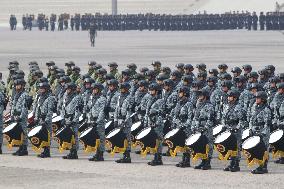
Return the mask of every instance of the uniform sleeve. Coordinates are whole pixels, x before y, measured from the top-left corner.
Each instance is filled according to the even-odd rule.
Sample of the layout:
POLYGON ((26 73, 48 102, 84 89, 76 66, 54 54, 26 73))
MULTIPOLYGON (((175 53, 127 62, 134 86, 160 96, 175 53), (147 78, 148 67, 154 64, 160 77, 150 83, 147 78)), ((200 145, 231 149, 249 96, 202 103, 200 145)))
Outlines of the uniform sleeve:
POLYGON ((206 129, 208 129, 212 127, 213 127, 214 123, 215 116, 215 112, 213 106, 211 105, 207 105, 206 109, 207 115, 207 120, 205 126, 206 129))
POLYGON ((20 104, 19 105, 20 109, 21 107, 21 112, 20 116, 19 116, 21 120, 23 120, 27 119, 27 114, 28 110, 27 109, 26 102, 27 94, 23 94, 18 100, 20 104))
POLYGON ((52 117, 55 104, 55 97, 52 96, 48 98, 48 105, 47 114, 45 120, 46 123, 51 123, 52 121, 52 117))
MULTIPOLYGON (((97 123, 101 123, 104 122, 105 116, 104 110, 106 105, 106 99, 105 97, 101 97, 99 101, 99 105, 98 103, 99 109, 99 113, 97 121, 97 123)), ((94 107, 91 109, 94 110, 94 107)), ((93 115, 93 110, 92 113, 93 115)))

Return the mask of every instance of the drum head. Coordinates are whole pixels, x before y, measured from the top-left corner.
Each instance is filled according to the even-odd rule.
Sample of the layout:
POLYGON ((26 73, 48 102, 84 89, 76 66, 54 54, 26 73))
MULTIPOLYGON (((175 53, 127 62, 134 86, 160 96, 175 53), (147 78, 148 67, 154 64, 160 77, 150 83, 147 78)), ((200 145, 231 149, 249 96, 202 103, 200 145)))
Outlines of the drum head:
POLYGON ((58 115, 55 113, 53 113, 52 118, 56 117, 58 115))
POLYGON ((110 121, 106 123, 105 128, 106 129, 111 125, 112 121, 110 121))
POLYGON ((60 116, 57 116, 52 119, 52 123, 54 123, 62 120, 64 119, 60 116))
POLYGON ((232 134, 228 131, 227 131, 223 133, 222 133, 219 135, 217 137, 215 141, 216 144, 220 143, 224 141, 230 137, 231 135, 232 134))
POLYGON ((15 122, 11 124, 6 127, 3 131, 3 133, 5 133, 13 129, 17 124, 17 122, 15 122))
POLYGON ((131 128, 131 131, 133 131, 137 129, 139 126, 140 128, 141 122, 141 121, 134 123, 131 128))
POLYGON ((195 143, 201 136, 201 133, 197 133, 192 135, 186 140, 186 145, 190 146, 191 145, 195 143))
POLYGON ((109 133, 107 137, 105 138, 110 138, 114 136, 118 133, 119 133, 121 129, 119 128, 117 128, 115 129, 109 133))
POLYGON ((250 129, 245 129, 242 134, 242 139, 244 139, 248 137, 249 137, 250 133, 250 129))
POLYGON ((88 134, 93 128, 94 127, 91 127, 81 133, 80 137, 78 138, 81 138, 88 134))
POLYGON ((84 117, 83 119, 83 113, 79 118, 79 122, 83 121, 84 117))
POLYGON ((38 126, 34 128, 28 133, 28 137, 31 137, 37 134, 42 128, 42 126, 38 126))
POLYGON ((253 136, 244 141, 242 146, 244 150, 245 149, 250 149, 254 147, 259 143, 260 143, 260 137, 258 136, 253 136))
POLYGON ((28 119, 32 118, 33 116, 34 111, 33 113, 33 111, 28 114, 28 119))
POLYGON ((163 138, 167 139, 175 135, 179 130, 180 129, 174 129, 170 131, 165 135, 165 137, 163 138))
POLYGON ((223 127, 223 125, 217 125, 217 126, 213 128, 213 134, 214 136, 221 132, 223 127))
POLYGON ((269 143, 272 144, 276 142, 283 137, 283 132, 284 134, 283 130, 277 130, 273 132, 270 136, 269 143))
POLYGON ((138 140, 142 138, 149 134, 151 130, 151 127, 149 127, 144 129, 136 136, 137 141, 138 140))

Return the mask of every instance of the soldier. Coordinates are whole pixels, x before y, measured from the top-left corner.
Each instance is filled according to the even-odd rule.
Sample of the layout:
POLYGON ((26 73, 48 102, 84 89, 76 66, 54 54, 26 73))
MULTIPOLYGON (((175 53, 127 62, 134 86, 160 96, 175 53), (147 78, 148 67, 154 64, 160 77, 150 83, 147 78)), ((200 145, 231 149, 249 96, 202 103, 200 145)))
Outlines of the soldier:
POLYGON ((184 63, 179 63, 175 65, 175 66, 179 72, 183 75, 184 73, 184 63))
POLYGON ((134 108, 136 113, 137 111, 137 116, 139 120, 144 121, 143 118, 145 116, 145 112, 141 110, 142 102, 143 98, 144 98, 148 91, 148 89, 149 83, 145 80, 140 80, 138 83, 138 89, 135 93, 134 98, 134 108))
POLYGON ((50 77, 48 78, 49 80, 49 84, 51 87, 56 79, 56 69, 58 69, 58 67, 54 65, 50 67, 50 77))
POLYGON ((21 126, 23 133, 23 139, 22 143, 19 148, 13 155, 19 156, 23 156, 28 155, 27 146, 28 146, 27 127, 28 112, 27 101, 27 94, 25 91, 25 86, 26 82, 22 79, 18 79, 14 81, 15 93, 13 97, 11 107, 11 120, 17 122, 21 126))
POLYGON ((197 75, 197 80, 201 82, 201 86, 202 88, 206 86, 207 82, 206 84, 207 73, 205 72, 199 72, 197 75))
POLYGON ((94 72, 94 65, 98 64, 94 61, 89 61, 88 64, 88 74, 91 78, 94 72))
POLYGON ((164 125, 163 120, 163 116, 162 116, 164 111, 163 108, 164 101, 159 97, 160 91, 161 90, 159 85, 155 83, 154 83, 149 86, 149 92, 150 96, 148 101, 147 102, 146 108, 145 121, 144 122, 146 127, 152 127, 157 135, 158 137, 157 141, 158 143, 158 147, 157 151, 154 155, 154 159, 150 162, 148 162, 148 165, 155 166, 159 165, 163 165, 162 158, 162 153, 163 133, 163 129, 164 125))
POLYGON ((183 68, 184 70, 184 75, 188 75, 192 77, 194 81, 196 78, 196 77, 193 72, 194 71, 194 67, 190 64, 185 64, 183 68))
POLYGON ((252 19, 253 30, 257 31, 255 30, 257 30, 258 22, 258 17, 256 13, 257 12, 253 12, 252 19))
POLYGON ((213 92, 217 89, 217 82, 218 78, 214 76, 209 76, 206 81, 207 81, 207 86, 203 87, 206 89, 210 92, 210 96, 211 96, 213 92))
POLYGON ((1 92, 6 95, 6 87, 4 81, 2 79, 2 74, 0 71, 0 92, 1 92))
MULTIPOLYGON (((85 118, 91 109, 89 108, 88 107, 88 106, 92 92, 92 89, 94 88, 91 87, 94 82, 94 80, 93 79, 88 77, 84 79, 84 89, 85 89, 83 94, 82 95, 84 107, 83 110, 84 119, 85 118)), ((102 92, 101 90, 100 93, 102 92)))
POLYGON ((81 114, 83 104, 80 104, 81 100, 80 96, 76 94, 76 88, 77 88, 76 84, 71 82, 66 85, 66 93, 63 100, 62 110, 61 108, 60 116, 64 118, 63 124, 69 126, 73 130, 75 139, 75 143, 72 146, 68 155, 64 156, 63 155, 63 159, 78 159, 77 151, 78 151, 79 146, 78 133, 79 121, 79 117, 81 114))
MULTIPOLYGON (((182 129, 186 134, 188 137, 192 134, 191 129, 191 124, 194 113, 194 109, 192 104, 188 99, 190 95, 190 90, 188 87, 184 86, 179 89, 178 94, 178 101, 174 109, 173 108, 171 112, 171 116, 173 119, 173 129, 176 128, 182 129)), ((190 167, 190 152, 186 150, 183 154, 182 161, 175 165, 178 167, 184 168, 186 167, 190 167)))
POLYGON ((132 64, 128 64, 127 67, 129 69, 130 73, 130 78, 134 78, 133 77, 137 72, 136 73, 137 65, 134 63, 130 63, 132 64))
POLYGON ((109 70, 110 74, 111 74, 116 78, 114 79, 120 80, 121 78, 121 77, 118 71, 118 66, 116 62, 112 62, 108 64, 109 68, 110 72, 109 70))
POLYGON ((90 157, 89 161, 104 161, 103 152, 104 154, 105 148, 105 108, 107 100, 103 95, 102 93, 104 89, 103 85, 99 83, 93 83, 91 87, 92 87, 92 94, 88 103, 87 106, 89 110, 87 115, 88 119, 88 123, 92 125, 96 128, 96 132, 98 133, 100 141, 100 143, 95 155, 91 158, 90 157))
POLYGON ((154 71, 156 77, 160 72, 161 70, 161 62, 159 61, 154 61, 154 63, 153 61, 151 65, 154 67, 154 71))
POLYGON ((146 67, 143 67, 139 69, 139 71, 142 75, 146 76, 146 72, 150 70, 146 67))
POLYGON ((231 72, 233 73, 233 77, 232 80, 233 78, 233 83, 234 87, 238 87, 236 85, 236 78, 240 76, 242 72, 242 71, 239 67, 236 67, 232 68, 231 72))
POLYGON ((67 76, 71 76, 72 72, 72 67, 76 65, 75 64, 73 61, 68 61, 70 62, 65 63, 66 71, 67 76))
POLYGON ((73 66, 72 69, 72 74, 70 76, 71 81, 76 84, 78 84, 80 79, 80 73, 81 69, 77 66, 73 66))
POLYGON ((222 74, 227 73, 228 66, 225 64, 220 64, 219 66, 218 64, 219 73, 218 77, 221 77, 221 75, 224 75, 222 74))
POLYGON ((203 73, 203 72, 207 73, 206 69, 206 65, 203 63, 199 64, 197 64, 196 67, 198 69, 198 73, 203 73))
POLYGON ((272 101, 273 101, 274 97, 277 92, 277 85, 280 81, 280 79, 278 77, 274 76, 275 77, 271 77, 269 80, 267 89, 266 87, 265 90, 268 95, 268 99, 267 102, 270 106, 272 101))
POLYGON ((6 102, 5 95, 2 90, 1 92, 0 90, 0 134, 1 132, 0 137, 0 154, 2 154, 2 150, 3 138, 3 133, 2 135, 3 127, 3 113, 6 107, 6 102))
POLYGON ((199 94, 198 101, 195 111, 193 119, 191 128, 193 132, 200 132, 205 135, 208 139, 209 150, 206 158, 201 160, 203 161, 198 165, 193 168, 195 169, 199 169, 206 170, 211 169, 211 162, 213 150, 213 128, 215 120, 215 113, 213 105, 210 102, 209 97, 210 99, 209 93, 206 89, 202 89, 199 94))
POLYGON ((73 30, 74 32, 74 29, 75 21, 73 16, 71 16, 70 23, 72 32, 73 30))
POLYGON ((169 67, 162 67, 160 73, 165 74, 168 80, 170 78, 171 70, 169 67))
POLYGON ((259 21, 260 26, 260 30, 263 31, 265 28, 266 16, 262 13, 264 12, 260 12, 259 21))
MULTIPOLYGON (((269 105, 271 110, 274 116, 273 115, 272 121, 273 127, 269 129, 271 130, 269 131, 273 131, 277 129, 278 128, 277 124, 279 119, 279 109, 281 105, 281 104, 284 100, 284 83, 279 83, 275 86, 277 86, 277 91, 273 98, 272 102, 269 105)), ((268 98, 270 98, 269 96, 268 98)))
POLYGON ((248 75, 252 70, 252 66, 248 64, 244 65, 243 64, 242 68, 244 72, 244 76, 248 79, 248 75))
POLYGON ((162 93, 162 98, 164 102, 164 114, 166 115, 170 115, 171 111, 176 105, 178 96, 177 91, 175 91, 174 86, 174 82, 170 79, 168 79, 164 81, 164 89, 162 93))
POLYGON ((267 70, 266 69, 262 69, 258 71, 259 77, 259 83, 262 87, 266 87, 266 85, 269 79, 269 76, 267 75, 269 75, 267 70))
POLYGON ((275 67, 272 65, 268 65, 266 66, 265 67, 266 71, 267 69, 268 74, 268 78, 274 77, 275 75, 274 71, 275 73, 275 67))
POLYGON ((248 79, 247 87, 249 88, 253 83, 258 83, 258 79, 259 77, 258 73, 253 71, 254 72, 251 72, 247 75, 248 79))
MULTIPOLYGON (((45 129, 47 129, 49 135, 49 139, 51 140, 52 134, 52 118, 53 112, 56 107, 56 101, 54 96, 52 95, 49 84, 47 82, 43 83, 39 83, 39 89, 38 96, 34 102, 33 106, 33 110, 35 118, 35 121, 36 125, 40 125, 45 129)), ((50 142, 48 147, 44 147, 44 151, 40 154, 37 157, 44 158, 50 157, 50 144, 51 146, 50 142)))
MULTIPOLYGON (((278 129, 282 129, 283 131, 284 127, 284 101, 282 101, 279 108, 278 112, 276 113, 277 121, 277 127, 278 129)), ((277 160, 274 162, 277 164, 284 164, 284 157, 282 156, 277 160)), ((282 85, 283 85, 283 83, 279 83, 282 85)))
POLYGON ((97 75, 97 77, 96 82, 99 83, 104 84, 105 82, 105 76, 107 73, 107 71, 103 68, 101 68, 96 71, 97 75))
POLYGON ((170 79, 173 81, 173 86, 172 86, 174 90, 179 89, 177 88, 181 85, 179 85, 182 77, 182 73, 181 72, 177 70, 173 70, 171 73, 170 79))
POLYGON ((245 119, 245 112, 242 108, 238 103, 238 100, 240 93, 235 89, 228 91, 228 100, 227 98, 228 103, 223 106, 223 108, 221 118, 221 124, 225 126, 227 130, 231 131, 237 140, 237 154, 231 156, 231 160, 230 164, 226 167, 225 166, 224 171, 228 171, 235 172, 240 171, 239 162, 241 157, 241 153, 242 133, 242 126, 244 125, 245 119))
POLYGON ((106 94, 106 99, 107 99, 105 111, 106 111, 106 115, 105 115, 107 120, 113 120, 114 118, 114 114, 117 102, 116 101, 116 96, 118 96, 118 87, 119 83, 116 79, 112 79, 108 81, 107 82, 107 88, 108 90, 106 94))
POLYGON ((193 82, 194 78, 192 76, 188 75, 184 75, 181 80, 181 85, 179 86, 186 86, 190 89, 191 89, 193 82))
POLYGON ((112 100, 111 104, 116 104, 114 116, 114 127, 117 128, 122 128, 127 140, 128 144, 122 158, 118 160, 115 161, 118 163, 131 163, 131 159, 130 155, 131 149, 131 129, 132 121, 130 116, 132 113, 131 111, 134 104, 134 99, 132 95, 130 95, 130 84, 126 82, 127 83, 121 83, 119 86, 120 91, 112 100))
MULTIPOLYGON (((269 145, 269 141, 270 127, 272 119, 271 112, 268 105, 267 104, 267 95, 265 92, 261 91, 256 93, 256 100, 252 108, 248 113, 249 126, 250 130, 250 134, 254 136, 256 135, 261 137, 261 139, 265 144, 267 149, 267 153, 269 153, 268 151, 269 145)), ((255 169, 250 172, 253 174, 261 174, 268 173, 267 167, 268 161, 269 160, 265 160, 264 165, 261 165, 255 169)))
POLYGON ((219 73, 217 69, 209 69, 208 74, 209 78, 211 76, 219 77, 218 76, 219 73))

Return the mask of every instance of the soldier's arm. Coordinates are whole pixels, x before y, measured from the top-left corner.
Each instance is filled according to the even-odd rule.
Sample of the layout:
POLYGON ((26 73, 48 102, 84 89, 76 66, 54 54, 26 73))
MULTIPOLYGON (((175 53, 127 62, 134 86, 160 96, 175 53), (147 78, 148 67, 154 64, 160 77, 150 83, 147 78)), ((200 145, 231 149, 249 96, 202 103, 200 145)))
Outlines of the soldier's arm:
POLYGON ((102 122, 104 122, 105 116, 104 109, 105 111, 106 102, 106 98, 104 97, 100 99, 99 106, 100 108, 98 118, 97 123, 102 122))
POLYGON ((206 109, 207 115, 207 120, 205 125, 205 129, 209 129, 209 128, 213 127, 215 117, 215 113, 214 109, 212 105, 207 105, 206 109))
POLYGON ((51 96, 53 97, 49 97, 48 101, 48 105, 47 109, 48 108, 46 117, 45 118, 45 123, 51 123, 52 121, 52 117, 55 104, 55 97, 51 96))

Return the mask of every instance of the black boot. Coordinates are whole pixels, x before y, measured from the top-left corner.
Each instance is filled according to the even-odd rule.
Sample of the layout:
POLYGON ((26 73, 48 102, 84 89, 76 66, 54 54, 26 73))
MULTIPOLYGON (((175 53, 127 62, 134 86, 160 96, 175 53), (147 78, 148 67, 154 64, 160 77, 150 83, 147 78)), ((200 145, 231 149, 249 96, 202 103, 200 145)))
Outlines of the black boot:
POLYGON ((103 152, 102 152, 98 150, 97 149, 96 155, 95 155, 91 158, 89 158, 89 161, 104 161, 103 154, 103 152))
POLYGON ((12 153, 12 155, 17 156, 20 154, 18 153, 22 150, 22 146, 23 145, 19 146, 19 148, 16 152, 12 153))
POLYGON ((239 164, 240 160, 235 159, 234 162, 233 166, 232 166, 230 171, 233 172, 239 172, 240 170, 239 164))
POLYGON ((150 162, 148 162, 148 165, 155 166, 159 165, 163 165, 162 159, 162 155, 159 153, 155 153, 154 158, 155 159, 150 162))
POLYGON ((2 154, 2 144, 0 144, 0 154, 2 154))
POLYGON ((50 157, 50 147, 44 147, 44 151, 40 154, 37 156, 41 158, 46 158, 50 157))
POLYGON ((123 154, 123 158, 122 158, 118 160, 116 160, 116 163, 131 163, 130 152, 129 151, 125 151, 123 154))
POLYGON ((277 164, 284 164, 284 157, 282 157, 280 158, 274 162, 277 164))
POLYGON ((268 161, 267 159, 264 163, 263 167, 263 171, 264 173, 268 173, 267 164, 268 166, 268 161))
POLYGON ((231 160, 229 165, 222 170, 227 171, 231 171, 231 168, 234 166, 235 160, 232 156, 231 159, 231 160))
POLYGON ((265 173, 262 166, 260 166, 255 169, 250 172, 253 174, 264 174, 265 173))
POLYGON ((211 158, 207 158, 209 159, 205 160, 205 164, 203 165, 202 170, 207 170, 211 169, 211 158))
POLYGON ((77 150, 73 148, 71 149, 69 154, 65 156, 63 156, 63 159, 78 159, 77 150))
POLYGON ((170 153, 170 149, 168 149, 166 153, 162 153, 162 156, 171 156, 170 153))
POLYGON ((206 160, 202 159, 201 163, 198 165, 193 168, 195 169, 202 169, 202 168, 205 164, 206 160))
POLYGON ((28 155, 27 146, 23 145, 22 144, 22 149, 23 150, 19 151, 18 156, 27 156, 28 155))
POLYGON ((180 162, 175 166, 183 168, 190 167, 191 167, 190 162, 190 154, 188 153, 183 153, 183 157, 181 162, 180 162))

